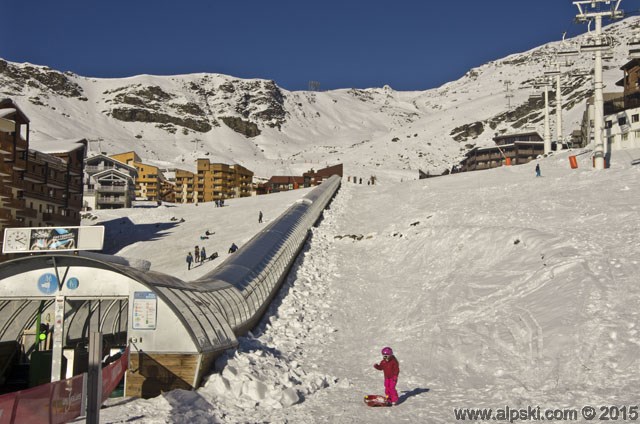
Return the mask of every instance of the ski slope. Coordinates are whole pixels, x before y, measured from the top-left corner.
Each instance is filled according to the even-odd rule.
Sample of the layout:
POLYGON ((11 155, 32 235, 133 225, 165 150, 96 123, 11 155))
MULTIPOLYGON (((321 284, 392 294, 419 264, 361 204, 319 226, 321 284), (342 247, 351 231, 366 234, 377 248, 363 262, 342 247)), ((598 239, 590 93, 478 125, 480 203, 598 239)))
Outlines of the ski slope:
MULTIPOLYGON (((613 152, 612 169, 597 172, 590 167, 588 154, 578 156, 579 169, 571 171, 567 157, 573 150, 539 160, 543 177, 535 178, 535 163, 416 181, 385 181, 376 187, 345 182, 295 266, 281 292, 257 330, 241 340, 240 347, 217 362, 218 368, 198 391, 171 391, 151 400, 115 399, 101 411, 101 423, 192 423, 324 423, 455 422, 454 408, 542 407, 579 409, 585 405, 635 405, 640 377, 639 288, 640 168, 629 163, 640 156, 640 151, 613 152), (362 395, 383 392, 383 376, 371 366, 380 360, 380 348, 392 346, 400 363, 399 389, 401 404, 392 408, 366 408, 362 395)), ((153 263, 169 263, 175 253, 174 240, 185 235, 176 229, 173 235, 128 246, 153 263)), ((239 199, 217 218, 217 228, 243 226, 243 217, 229 213, 247 202, 270 202, 270 195, 249 199, 239 199)), ((187 221, 203 218, 197 228, 207 228, 210 217, 190 214, 187 221)), ((129 210, 129 218, 134 221, 145 211, 129 210)), ((176 263, 176 275, 184 275, 183 264, 176 263)), ((268 210, 259 203, 253 204, 257 229, 257 208, 268 210)), ((174 214, 185 213, 190 206, 178 206, 174 214)), ((282 203, 294 200, 281 194, 282 203)))

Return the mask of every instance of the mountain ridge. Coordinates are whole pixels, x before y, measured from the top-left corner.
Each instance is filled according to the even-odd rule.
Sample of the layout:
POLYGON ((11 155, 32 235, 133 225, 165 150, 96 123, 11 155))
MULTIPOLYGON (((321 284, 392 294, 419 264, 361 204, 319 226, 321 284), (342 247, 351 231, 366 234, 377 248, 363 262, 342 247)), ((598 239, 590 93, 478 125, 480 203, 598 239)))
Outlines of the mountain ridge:
MULTIPOLYGON (((215 162, 240 163, 261 176, 299 174, 311 168, 344 162, 347 171, 411 178, 416 177, 418 168, 436 174, 457 163, 471 147, 491 145, 495 133, 532 129, 542 133, 544 105, 531 87, 533 81, 551 67, 557 50, 575 48, 589 37, 588 33, 563 42, 553 42, 472 68, 461 78, 430 90, 401 92, 388 87, 323 91, 287 91, 268 79, 242 79, 215 73, 198 73, 178 75, 139 75, 123 78, 91 78, 28 63, 19 64, 0 59, 0 96, 14 99, 31 120, 31 137, 36 140, 85 137, 90 141, 90 151, 112 153, 135 150, 145 161, 163 166, 193 169, 196 157, 208 157, 215 162), (512 96, 510 109, 505 97, 507 86, 512 96)), ((562 74, 564 137, 579 127, 586 99, 591 93, 590 70, 593 64, 589 54, 577 58, 573 71, 562 74)), ((626 61, 628 40, 638 27, 638 18, 633 17, 605 27, 605 32, 614 39, 613 58, 604 69, 606 91, 617 91, 613 85, 621 76, 620 66, 626 61)))

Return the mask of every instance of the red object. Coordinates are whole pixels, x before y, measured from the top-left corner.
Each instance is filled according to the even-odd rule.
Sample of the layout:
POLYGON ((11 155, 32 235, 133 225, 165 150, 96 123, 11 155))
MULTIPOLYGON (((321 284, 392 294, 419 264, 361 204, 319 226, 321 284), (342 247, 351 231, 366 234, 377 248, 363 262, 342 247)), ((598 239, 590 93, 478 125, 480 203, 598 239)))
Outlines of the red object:
POLYGON ((379 364, 374 364, 374 368, 378 369, 383 371, 385 379, 388 378, 396 378, 399 374, 399 364, 395 356, 391 356, 388 360, 383 359, 379 364))
MULTIPOLYGON (((82 414, 82 395, 84 380, 84 373, 68 379, 45 384, 21 391, 0 395, 0 424, 29 423, 38 423, 61 424, 71 421, 82 414)), ((123 377, 128 365, 129 348, 127 348, 120 358, 102 369, 103 376, 102 401, 104 402, 123 377)))
POLYGON ((507 157, 505 158, 506 166, 510 166, 511 164, 511 158, 509 157, 507 157))
POLYGON ((378 369, 383 371, 385 380, 384 382, 385 386, 385 394, 390 402, 398 402, 398 396, 396 386, 398 380, 399 370, 399 364, 395 356, 391 355, 388 359, 384 359, 378 364, 374 364, 374 368, 378 369))
POLYGON ((572 169, 577 169, 578 167, 576 156, 569 156, 569 160, 571 168, 572 169))
POLYGON ((364 397, 364 401, 367 405, 368 406, 375 407, 379 407, 392 406, 387 401, 386 396, 380 395, 367 395, 365 396, 364 397))

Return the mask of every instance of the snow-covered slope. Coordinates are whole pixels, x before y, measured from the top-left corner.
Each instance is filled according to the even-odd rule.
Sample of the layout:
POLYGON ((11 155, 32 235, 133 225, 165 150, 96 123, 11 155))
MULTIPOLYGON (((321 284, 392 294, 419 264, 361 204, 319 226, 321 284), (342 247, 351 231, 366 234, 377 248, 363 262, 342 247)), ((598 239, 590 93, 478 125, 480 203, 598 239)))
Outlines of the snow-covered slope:
MULTIPOLYGON (((555 42, 474 68, 458 80, 427 91, 399 92, 387 87, 362 90, 348 89, 319 92, 289 92, 266 80, 244 80, 217 74, 196 74, 172 76, 142 75, 118 79, 99 79, 58 72, 41 66, 0 61, 0 96, 14 98, 31 119, 34 139, 85 137, 91 141, 91 150, 111 153, 136 150, 144 160, 161 165, 193 169, 197 157, 208 157, 217 162, 237 162, 255 171, 258 176, 298 174, 308 169, 343 162, 349 175, 371 175, 416 178, 418 168, 432 173, 442 171, 458 161, 466 150, 476 145, 489 145, 496 132, 529 127, 542 132, 542 102, 529 100, 529 96, 537 92, 530 88, 532 81, 548 70, 557 49, 574 48, 586 41, 584 35, 564 43, 555 42), (513 95, 510 111, 505 96, 507 81, 513 95)), ((587 73, 592 66, 591 55, 585 54, 574 63, 571 72, 563 77, 565 117, 564 137, 578 127, 592 83, 587 73)), ((630 18, 605 28, 615 41, 614 57, 605 64, 606 91, 621 91, 613 84, 623 76, 619 68, 626 60, 628 41, 639 18, 630 18)))
MULTIPOLYGON (((640 371, 639 301, 640 243, 637 236, 640 226, 640 168, 629 163, 640 156, 640 151, 613 152, 611 170, 593 171, 587 154, 578 156, 579 169, 570 169, 567 155, 581 153, 573 150, 540 160, 542 178, 534 177, 534 164, 459 174, 425 180, 367 186, 345 182, 261 325, 216 365, 224 371, 211 375, 203 387, 194 392, 173 391, 149 400, 112 400, 113 405, 101 410, 101 422, 182 423, 238 422, 321 423, 456 422, 453 408, 558 408, 579 410, 584 407, 636 405, 640 371), (371 365, 380 359, 380 348, 392 346, 400 362, 400 405, 390 409, 366 408, 362 395, 383 392, 383 377, 371 365)), ((128 251, 184 274, 184 264, 172 262, 173 247, 189 233, 182 225, 167 235, 128 246, 128 251)), ((245 228, 246 216, 228 212, 245 209, 254 212, 269 196, 239 200, 216 217, 217 228, 245 228)), ((171 209, 176 216, 188 213, 190 228, 206 228, 212 220, 205 214, 193 214, 195 207, 181 206, 171 209)), ((147 211, 131 210, 130 220, 146 222, 147 211)), ((588 422, 580 414, 575 422, 588 422)))

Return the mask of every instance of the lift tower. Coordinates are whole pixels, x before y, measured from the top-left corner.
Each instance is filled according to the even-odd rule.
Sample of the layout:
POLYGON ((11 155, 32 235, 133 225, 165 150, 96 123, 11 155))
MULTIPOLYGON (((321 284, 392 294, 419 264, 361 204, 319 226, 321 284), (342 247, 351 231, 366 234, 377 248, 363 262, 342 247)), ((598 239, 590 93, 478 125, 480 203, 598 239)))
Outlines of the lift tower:
POLYGON ((575 19, 580 22, 595 21, 596 26, 593 43, 581 46, 581 52, 589 51, 595 53, 594 74, 594 137, 595 141, 594 158, 594 165, 596 169, 604 169, 605 167, 603 130, 604 126, 604 106, 603 95, 602 52, 610 48, 609 42, 602 35, 602 21, 603 17, 607 17, 611 19, 617 19, 623 17, 623 11, 618 9, 622 0, 579 0, 572 3, 577 6, 579 12, 575 19))

